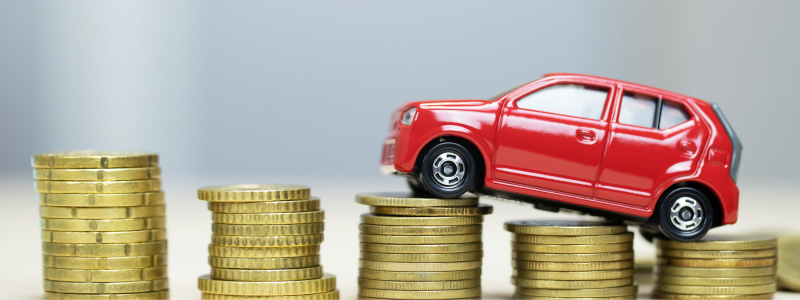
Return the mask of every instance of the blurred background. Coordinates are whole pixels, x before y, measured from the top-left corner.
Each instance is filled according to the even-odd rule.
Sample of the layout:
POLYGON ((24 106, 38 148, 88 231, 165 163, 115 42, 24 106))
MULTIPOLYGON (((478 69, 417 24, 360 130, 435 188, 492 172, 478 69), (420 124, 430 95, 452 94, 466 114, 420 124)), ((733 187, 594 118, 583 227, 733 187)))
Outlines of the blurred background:
MULTIPOLYGON (((344 298, 355 296, 358 215, 368 210, 353 203, 353 193, 405 189, 403 179, 383 176, 378 171, 379 153, 392 111, 406 101, 430 99, 484 99, 550 72, 576 72, 619 79, 662 88, 719 104, 745 144, 739 183, 742 191, 740 223, 713 232, 795 231, 800 163, 796 120, 800 105, 795 88, 800 80, 800 1, 348 1, 112 1, 1 1, 0 6, 0 196, 0 237, 5 241, 0 249, 0 264, 15 264, 16 273, 0 273, 1 287, 9 298, 41 297, 38 214, 29 158, 32 153, 59 150, 94 149, 146 150, 159 153, 168 200, 173 298, 198 298, 194 278, 207 271, 205 246, 210 240, 210 215, 195 195, 197 187, 214 184, 277 182, 310 184, 328 212, 323 258, 325 269, 338 275, 344 298)), ((509 235, 502 232, 503 221, 522 218, 575 218, 568 215, 547 213, 488 199, 497 208, 486 224, 487 254, 484 281, 488 296, 503 297, 511 295, 509 235)), ((644 241, 638 240, 637 253, 653 252, 644 241)))

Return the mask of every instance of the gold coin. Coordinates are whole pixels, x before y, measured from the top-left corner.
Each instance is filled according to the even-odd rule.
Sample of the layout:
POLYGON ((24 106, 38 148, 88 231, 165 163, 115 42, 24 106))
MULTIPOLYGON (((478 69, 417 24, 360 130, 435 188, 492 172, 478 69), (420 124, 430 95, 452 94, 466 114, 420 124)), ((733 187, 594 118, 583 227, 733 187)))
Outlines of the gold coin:
POLYGON ((310 256, 319 254, 320 249, 320 245, 315 245, 295 247, 273 247, 269 248, 265 247, 261 248, 227 247, 212 245, 208 245, 208 252, 210 256, 225 257, 254 258, 264 258, 287 257, 310 256))
POLYGON ((32 158, 32 165, 35 168, 80 169, 95 169, 149 167, 158 165, 158 155, 154 153, 131 151, 101 151, 88 150, 84 151, 56 152, 35 154, 32 158))
POLYGON ((572 221, 550 220, 544 221, 510 221, 505 223, 505 229, 513 233, 529 235, 545 235, 568 236, 605 235, 623 233, 627 231, 627 225, 604 221, 572 221))
POLYGON ((359 260, 359 267, 365 269, 388 271, 409 272, 451 271, 475 269, 482 267, 482 261, 479 260, 475 261, 451 262, 433 263, 415 263, 393 262, 359 260))
POLYGON ((287 224, 310 223, 316 223, 324 221, 324 211, 319 211, 287 213, 270 213, 248 214, 238 214, 216 213, 212 213, 212 220, 217 223, 232 224, 287 224))
POLYGON ((304 268, 318 266, 320 257, 319 255, 310 255, 312 256, 289 257, 261 258, 242 258, 220 257, 209 256, 208 260, 209 264, 212 268, 229 269, 259 269, 263 270, 272 269, 283 269, 304 268))
POLYGON ((128 207, 64 207, 40 206, 40 216, 44 218, 88 219, 124 219, 139 218, 162 217, 165 215, 165 205, 159 205, 142 206, 128 207))
POLYGON ((45 267, 43 270, 43 275, 44 279, 49 280, 69 282, 116 282, 145 281, 159 279, 167 277, 167 267, 156 267, 136 269, 95 270, 49 268, 45 267))
POLYGON ((112 181, 57 181, 35 180, 35 188, 37 192, 42 193, 71 194, 81 194, 85 193, 108 194, 131 193, 138 193, 158 191, 161 189, 161 179, 155 179, 151 180, 112 181))
POLYGON ((320 210, 320 199, 316 197, 311 197, 304 200, 277 201, 267 202, 208 202, 208 209, 213 212, 226 213, 280 213, 303 212, 320 210))
POLYGON ((776 274, 776 267, 772 266, 768 267, 740 268, 704 268, 682 267, 660 265, 656 265, 654 271, 656 274, 691 277, 711 277, 724 278, 741 277, 764 276, 771 276, 776 274))
POLYGON ((449 253, 470 252, 482 250, 482 242, 455 244, 422 245, 401 245, 385 244, 363 243, 359 243, 361 251, 369 252, 390 253, 449 253))
POLYGON ((693 259, 657 257, 657 264, 686 267, 713 268, 736 268, 759 267, 765 267, 775 265, 778 259, 774 258, 759 258, 737 259, 693 259))
POLYGON ((312 223, 292 224, 280 225, 276 224, 272 225, 253 225, 231 224, 224 224, 212 223, 212 232, 221 235, 244 236, 270 236, 293 235, 308 235, 319 234, 324 231, 324 223, 320 222, 321 223, 312 223))
POLYGON ((40 223, 43 230, 62 231, 131 231, 153 229, 161 229, 166 227, 166 221, 164 217, 156 217, 154 218, 124 219, 91 220, 73 219, 60 219, 42 218, 40 223))
POLYGON ((44 290, 50 292, 84 294, 105 294, 136 293, 166 290, 168 287, 168 279, 155 279, 157 280, 125 282, 103 283, 69 282, 44 280, 44 290))
POLYGON ((472 225, 482 224, 483 220, 483 216, 464 216, 442 217, 414 217, 392 216, 386 216, 370 214, 361 214, 361 222, 365 224, 378 225, 401 226, 449 226, 472 225))
POLYGON ((358 283, 359 287, 371 289, 386 290, 415 291, 446 290, 454 290, 480 287, 481 279, 479 278, 461 280, 443 281, 416 281, 412 282, 408 281, 391 281, 367 279, 363 278, 358 278, 358 283))
POLYGON ((728 278, 689 277, 665 275, 659 275, 656 281, 662 284, 685 285, 710 286, 730 286, 753 285, 760 285, 774 283, 775 281, 775 276, 758 276, 750 277, 728 278))
POLYGON ((112 207, 135 206, 147 206, 164 204, 164 193, 160 191, 155 192, 138 193, 122 194, 39 194, 39 199, 40 205, 49 206, 89 207, 112 207))
POLYGON ((758 258, 773 257, 777 256, 777 249, 750 250, 736 251, 704 250, 689 250, 669 249, 657 248, 656 250, 657 256, 680 258, 714 259, 730 259, 753 258, 758 258))
POLYGON ((528 252, 551 253, 567 253, 571 254, 590 253, 619 252, 633 250, 633 242, 624 243, 606 244, 582 245, 560 245, 538 244, 529 244, 512 242, 512 249, 516 251, 528 252))
POLYGON ((796 237, 782 237, 779 240, 779 252, 780 252, 778 265, 777 280, 779 286, 786 289, 794 291, 800 291, 800 261, 797 254, 800 253, 800 240, 796 237))
POLYGON ((401 254, 385 253, 361 252, 360 258, 364 260, 375 261, 404 262, 418 262, 422 263, 429 262, 443 262, 466 261, 482 260, 483 255, 483 251, 475 251, 473 252, 450 253, 442 254, 401 254))
POLYGON ((421 197, 415 197, 412 193, 406 192, 383 192, 381 193, 365 193, 357 194, 355 198, 357 203, 366 205, 377 206, 404 207, 460 207, 477 206, 479 200, 476 195, 466 194, 454 199, 445 199, 421 197))
POLYGON ((139 168, 127 168, 105 169, 48 169, 36 168, 33 173, 34 179, 39 180, 74 181, 118 181, 155 179, 160 178, 161 170, 159 167, 143 167, 139 168))
POLYGON ((776 290, 776 284, 774 283, 760 285, 738 286, 696 286, 680 285, 664 284, 657 284, 655 288, 659 291, 667 293, 697 295, 730 295, 755 294, 774 293, 776 290))
POLYGON ((321 278, 323 274, 321 266, 316 266, 315 267, 288 269, 266 270, 229 269, 211 268, 211 279, 237 281, 284 281, 303 280, 321 278))
POLYGON ((412 272, 405 272, 387 271, 364 269, 359 269, 359 277, 369 279, 391 281, 447 281, 473 279, 480 279, 482 270, 479 268, 474 269, 451 271, 412 272))
POLYGON ((43 255, 43 266, 52 268, 69 269, 103 270, 114 269, 137 269, 154 267, 167 265, 168 260, 166 255, 141 256, 115 257, 103 257, 99 258, 83 257, 68 257, 43 255))
POLYGON ((112 257, 135 256, 149 256, 167 253, 167 241, 156 241, 154 242, 118 244, 65 244, 42 242, 42 251, 44 255, 61 256, 88 257, 112 257))
POLYGON ((323 241, 323 234, 305 235, 277 236, 233 236, 213 234, 212 237, 212 245, 235 247, 292 247, 314 245, 320 245, 323 241))
POLYGON ((594 271, 566 272, 558 271, 543 271, 521 270, 513 270, 513 276, 519 278, 543 280, 605 280, 633 277, 636 271, 632 268, 628 269, 616 270, 594 271))
POLYGON ((654 291, 653 295, 654 299, 675 299, 698 300, 712 300, 716 299, 723 300, 745 300, 768 299, 773 299, 774 293, 759 294, 745 295, 697 295, 675 294, 666 293, 654 291))
POLYGON ((592 289, 616 287, 633 285, 633 277, 615 279, 601 280, 545 280, 529 279, 512 277, 511 282, 514 285, 523 288, 561 289, 592 289))
POLYGON ((413 236, 389 235, 359 234, 359 239, 365 243, 390 244, 398 244, 402 245, 415 244, 442 244, 465 243, 480 242, 482 239, 482 234, 476 234, 450 235, 426 236, 413 236))
POLYGON ((390 290, 372 289, 361 287, 359 287, 359 296, 387 299, 443 299, 464 298, 480 296, 482 288, 478 287, 466 289, 446 290, 420 291, 404 291, 390 290))
POLYGON ((261 202, 274 201, 297 200, 309 199, 310 195, 310 187, 301 185, 268 184, 240 184, 238 185, 210 186, 198 189, 198 199, 211 202, 261 202))
POLYGON ((492 205, 480 204, 479 206, 473 207, 399 207, 377 206, 370 206, 370 213, 382 215, 417 216, 479 216, 491 214, 493 210, 492 205))
POLYGON ((336 289, 336 277, 330 274, 324 274, 322 278, 306 280, 290 281, 257 282, 245 281, 227 281, 211 279, 209 275, 205 275, 198 278, 198 287, 201 292, 216 294, 239 295, 269 296, 290 295, 298 295, 329 292, 336 289))
POLYGON ((482 225, 471 225, 449 226, 386 226, 382 225, 360 224, 359 227, 360 232, 368 234, 387 235, 458 235, 478 233, 482 233, 482 225))
POLYGON ((633 241, 633 233, 628 232, 624 233, 605 235, 583 236, 559 236, 537 235, 526 235, 516 234, 512 235, 512 241, 522 243, 545 244, 597 244, 618 243, 629 242, 633 241))
POLYGON ((581 297, 612 297, 628 295, 635 295, 638 291, 638 287, 635 283, 634 285, 616 287, 592 289, 540 289, 516 288, 516 294, 535 296, 556 297, 578 298, 581 297))
POLYGON ((73 294, 63 293, 45 292, 44 299, 51 300, 154 300, 169 299, 170 294, 168 290, 164 290, 164 291, 148 292, 128 294, 73 294))
POLYGON ((612 261, 606 262, 544 262, 532 261, 512 260, 512 267, 519 270, 557 271, 590 271, 613 270, 632 268, 634 264, 633 260, 612 261))
POLYGON ((166 229, 153 229, 151 230, 128 231, 106 232, 90 232, 68 231, 54 231, 42 230, 42 241, 46 242, 78 244, 111 244, 130 243, 149 242, 166 239, 166 229))
POLYGON ((688 250, 722 250, 726 251, 737 250, 753 250, 777 248, 777 238, 773 236, 759 235, 754 236, 706 236, 695 242, 688 243, 684 243, 670 240, 656 239, 654 241, 657 248, 681 249, 688 250))
POLYGON ((246 296, 228 295, 205 293, 201 293, 201 299, 204 300, 336 300, 340 299, 339 289, 328 292, 302 295, 280 296, 246 296))
POLYGON ((545 297, 524 295, 514 294, 512 299, 527 300, 624 300, 635 299, 637 295, 628 295, 613 297, 584 297, 574 298, 552 297, 545 297))
POLYGON ((613 261, 618 261, 632 259, 634 258, 634 252, 632 251, 601 253, 574 254, 564 253, 544 253, 530 252, 512 251, 512 258, 517 260, 532 261, 561 262, 590 262, 613 261))

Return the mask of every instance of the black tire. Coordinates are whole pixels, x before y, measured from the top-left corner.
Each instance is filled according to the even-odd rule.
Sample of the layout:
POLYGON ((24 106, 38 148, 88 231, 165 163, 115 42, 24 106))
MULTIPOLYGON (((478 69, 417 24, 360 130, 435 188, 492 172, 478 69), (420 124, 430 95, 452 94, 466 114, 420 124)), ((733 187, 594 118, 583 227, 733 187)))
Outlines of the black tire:
POLYGON ((436 196, 442 198, 455 198, 460 196, 469 190, 473 184, 476 172, 476 168, 474 159, 469 151, 463 146, 459 144, 451 142, 443 142, 433 147, 423 158, 419 177, 420 181, 427 191, 436 196), (460 177, 457 174, 462 173, 460 177))
POLYGON ((688 187, 682 187, 672 191, 663 197, 658 206, 659 229, 667 238, 681 242, 691 242, 696 241, 705 236, 712 226, 715 217, 712 205, 707 197, 700 191, 694 188, 688 187))
POLYGON ((407 183, 411 191, 414 196, 423 197, 429 197, 433 195, 431 193, 427 191, 418 178, 412 177, 408 177, 407 179, 407 183))

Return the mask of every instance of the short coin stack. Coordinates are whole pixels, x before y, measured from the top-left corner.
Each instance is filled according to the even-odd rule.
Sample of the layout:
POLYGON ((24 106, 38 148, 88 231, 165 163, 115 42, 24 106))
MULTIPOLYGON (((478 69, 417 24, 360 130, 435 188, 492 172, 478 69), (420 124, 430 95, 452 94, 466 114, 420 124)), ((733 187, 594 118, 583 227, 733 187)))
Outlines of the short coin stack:
POLYGON ((318 300, 339 299, 335 276, 323 273, 319 253, 323 239, 324 211, 320 210, 320 199, 310 196, 310 188, 302 185, 273 185, 245 184, 207 187, 198 190, 198 199, 208 201, 208 208, 213 212, 212 241, 208 248, 211 274, 202 276, 198 280, 198 287, 202 293, 202 299, 237 300, 266 300, 270 299, 291 300, 318 300))
POLYGON ((514 273, 511 281, 517 288, 514 297, 518 299, 565 299, 572 298, 601 299, 635 299, 638 289, 634 279, 633 233, 627 232, 627 226, 618 223, 587 221, 511 221, 505 223, 505 229, 513 233, 512 253, 514 273))
POLYGON ((157 155, 152 153, 124 152, 79 151, 75 152, 45 153, 32 156, 36 189, 39 195, 42 235, 44 289, 46 299, 165 299, 169 297, 167 273, 167 243, 166 239, 164 194, 160 191, 161 183, 157 155))
POLYGON ((488 205, 479 205, 477 196, 469 195, 454 199, 420 198, 407 193, 365 193, 356 196, 356 203, 370 205, 370 214, 362 215, 360 227, 361 253, 359 264, 359 296, 363 299, 377 298, 388 299, 447 299, 479 297, 481 293, 482 241, 482 229, 483 215, 492 213, 492 207, 488 205))
POLYGON ((794 236, 781 236, 779 239, 778 254, 779 261, 778 266, 777 282, 779 287, 797 292, 800 292, 800 237, 794 236))
POLYGON ((771 299, 776 289, 777 238, 769 236, 707 236, 696 242, 684 243, 675 241, 655 239, 658 255, 655 270, 654 297, 660 299, 771 299))

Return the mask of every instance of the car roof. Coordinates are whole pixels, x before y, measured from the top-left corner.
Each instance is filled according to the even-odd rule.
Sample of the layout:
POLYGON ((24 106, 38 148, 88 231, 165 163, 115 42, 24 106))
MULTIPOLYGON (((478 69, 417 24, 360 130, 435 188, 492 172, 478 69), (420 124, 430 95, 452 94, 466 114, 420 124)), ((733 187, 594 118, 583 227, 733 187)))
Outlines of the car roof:
POLYGON ((631 87, 651 93, 658 94, 665 96, 670 99, 677 100, 681 100, 696 101, 705 102, 705 101, 692 97, 657 88, 620 80, 602 77, 598 76, 588 75, 573 73, 548 73, 543 76, 543 78, 561 77, 576 77, 606 81, 608 81, 625 86, 631 87))

